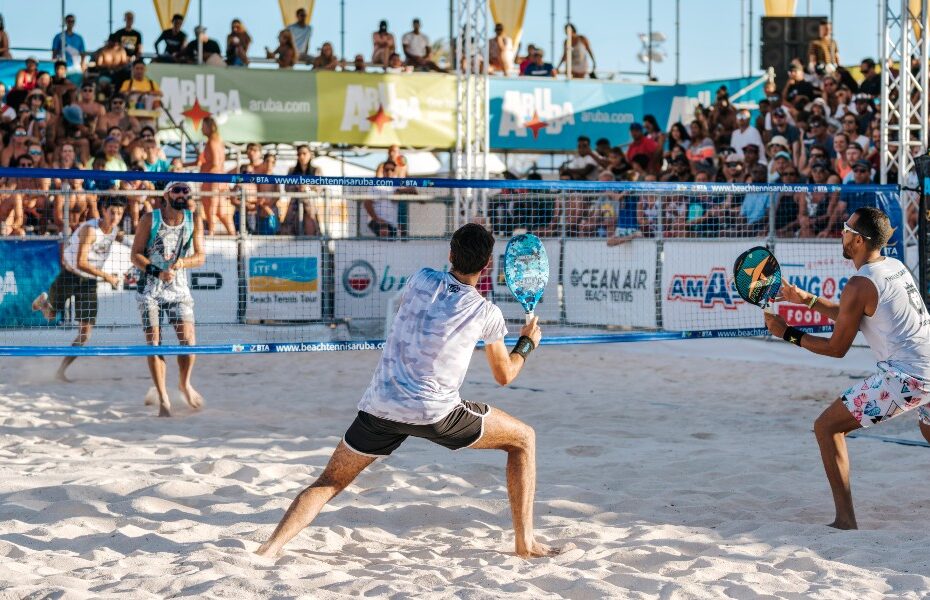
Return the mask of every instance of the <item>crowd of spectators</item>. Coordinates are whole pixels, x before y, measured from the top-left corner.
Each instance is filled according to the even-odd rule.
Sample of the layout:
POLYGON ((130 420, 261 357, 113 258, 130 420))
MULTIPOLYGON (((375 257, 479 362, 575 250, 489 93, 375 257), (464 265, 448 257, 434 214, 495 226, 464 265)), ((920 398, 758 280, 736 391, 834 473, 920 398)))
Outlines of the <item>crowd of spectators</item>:
MULTIPOLYGON (((840 237, 843 223, 858 207, 874 203, 874 195, 854 186, 876 183, 881 157, 878 97, 880 86, 873 59, 861 61, 862 82, 857 81, 848 70, 829 62, 793 63, 786 83, 780 89, 773 81, 765 84, 765 96, 754 113, 731 104, 727 87, 720 87, 711 106, 698 105, 689 123, 675 122, 664 132, 652 114, 630 126, 631 143, 623 148, 602 137, 592 146, 588 136, 579 136, 576 154, 559 168, 560 179, 571 180, 800 184, 805 183, 849 186, 849 191, 803 192, 653 194, 629 192, 538 194, 508 192, 497 196, 491 204, 493 229, 506 235, 519 227, 544 235, 604 237, 614 243, 638 236, 654 236, 661 230, 664 237, 715 237, 768 235, 770 228, 780 237, 840 237)), ((829 24, 821 25, 821 39, 811 46, 809 60, 837 59, 838 47, 830 37, 829 24)))
MULTIPOLYGON (((755 113, 732 106, 727 88, 720 88, 712 106, 698 106, 688 123, 675 122, 665 131, 652 114, 629 126, 632 142, 623 148, 603 139, 578 138, 577 153, 558 170, 563 180, 860 184, 873 183, 880 159, 877 96, 880 87, 874 61, 865 58, 860 65, 864 79, 859 83, 845 68, 813 61, 839 56, 826 25, 825 38, 811 47, 807 65, 798 58, 781 89, 770 81, 755 113)), ((54 73, 41 72, 34 57, 27 58, 10 91, 0 87, 0 166, 163 172, 199 168, 206 172, 224 172, 226 153, 215 122, 204 122, 211 141, 196 163, 168 160, 158 141, 155 119, 162 95, 157 84, 146 75, 145 46, 129 11, 123 27, 111 34, 102 49, 88 55, 72 14, 66 17, 64 30, 53 39, 54 73)), ((712 194, 665 197, 624 192, 596 194, 500 194, 491 204, 491 223, 503 234, 521 226, 544 235, 600 236, 614 240, 653 235, 706 237, 758 235, 768 231, 771 214, 779 236, 839 236, 844 217, 871 197, 854 191, 846 193, 712 194)), ((132 230, 142 214, 158 205, 158 192, 150 182, 46 178, 0 180, 0 234, 55 233, 97 215, 96 201, 100 191, 131 191, 124 228, 132 230), (32 188, 40 193, 1 193, 32 188), (69 197, 47 193, 69 189, 69 197)), ((201 49, 205 63, 247 66, 252 39, 241 20, 233 20, 225 51, 198 26, 191 41, 183 31, 183 18, 176 14, 170 27, 153 44, 157 62, 199 62, 201 49)), ((314 192, 310 188, 288 189, 261 185, 246 189, 247 228, 254 233, 320 233, 321 227, 315 206, 309 199, 281 200, 279 192, 314 192)), ((443 69, 433 56, 430 41, 415 19, 398 48, 385 20, 373 34, 371 60, 356 55, 352 67, 361 72, 378 63, 388 72, 443 69)), ((295 22, 279 33, 278 46, 265 52, 285 68, 307 61, 317 69, 345 68, 327 41, 314 56, 309 52, 312 29, 302 8, 295 22)), ((552 76, 558 69, 544 61, 542 50, 531 44, 521 59, 499 25, 491 42, 489 70, 531 76, 552 76)), ((386 238, 405 235, 407 205, 391 201, 396 189, 375 190, 377 198, 364 204, 368 230, 386 238)), ((207 233, 234 233, 239 226, 240 190, 216 185, 204 199, 207 233)), ((565 64, 577 78, 595 68, 589 40, 568 25, 565 64)), ((271 173, 277 158, 254 143, 247 148, 242 172, 271 173)), ((380 177, 405 177, 406 162, 395 146, 377 170, 380 177)), ((296 173, 313 173, 311 148, 298 147, 296 173)), ((0 19, 0 54, 9 54, 9 42, 0 19)))

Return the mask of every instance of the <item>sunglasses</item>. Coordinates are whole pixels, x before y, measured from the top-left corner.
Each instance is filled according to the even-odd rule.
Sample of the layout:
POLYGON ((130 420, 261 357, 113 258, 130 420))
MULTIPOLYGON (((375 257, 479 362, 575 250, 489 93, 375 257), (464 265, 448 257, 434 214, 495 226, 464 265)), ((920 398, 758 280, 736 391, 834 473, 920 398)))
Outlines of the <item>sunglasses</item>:
POLYGON ((171 188, 170 192, 177 195, 182 196, 189 196, 191 192, 190 186, 182 185, 176 185, 171 188))
POLYGON ((24 161, 22 162, 17 164, 17 167, 24 168, 29 168, 33 166, 33 162, 24 161))
POLYGON ((849 232, 860 236, 870 241, 871 237, 865 235, 852 228, 845 222, 843 224, 843 233, 849 232))
POLYGON ((797 177, 799 174, 798 172, 794 171, 783 172, 783 176, 797 177))
POLYGON ((821 166, 814 166, 813 168, 812 166, 812 171, 826 171, 825 167, 821 166))
POLYGON ((871 171, 870 170, 863 168, 859 167, 861 168, 855 168, 852 170, 856 173, 868 173, 871 171))
POLYGON ((741 164, 743 163, 735 162, 729 162, 725 163, 725 166, 729 168, 738 168, 743 165, 741 164))
POLYGON ((42 151, 40 150, 29 150, 29 154, 34 156, 38 156, 42 154, 42 151))

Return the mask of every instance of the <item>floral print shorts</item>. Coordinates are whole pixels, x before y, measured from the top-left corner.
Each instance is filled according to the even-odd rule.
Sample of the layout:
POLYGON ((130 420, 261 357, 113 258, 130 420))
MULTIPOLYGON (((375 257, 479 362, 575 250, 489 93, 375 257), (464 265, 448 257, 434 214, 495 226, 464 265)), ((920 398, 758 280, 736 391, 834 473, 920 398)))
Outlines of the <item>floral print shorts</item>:
POLYGON ((886 362, 878 362, 879 372, 845 391, 842 396, 844 404, 863 428, 914 409, 918 409, 918 418, 926 425, 930 425, 930 381, 911 376, 893 367, 886 362))

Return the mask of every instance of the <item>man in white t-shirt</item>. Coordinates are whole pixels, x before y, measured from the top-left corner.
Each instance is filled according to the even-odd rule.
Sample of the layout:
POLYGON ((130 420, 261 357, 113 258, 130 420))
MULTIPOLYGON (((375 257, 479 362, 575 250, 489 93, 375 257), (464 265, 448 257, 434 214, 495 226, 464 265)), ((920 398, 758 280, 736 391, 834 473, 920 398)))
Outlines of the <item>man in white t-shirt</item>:
POLYGON ((449 258, 452 268, 449 273, 424 268, 409 279, 376 371, 359 404, 359 413, 330 459, 322 475, 294 500, 269 540, 255 552, 263 556, 276 556, 285 544, 313 521, 325 504, 346 487, 374 460, 390 455, 408 436, 421 437, 448 448, 500 449, 507 451, 507 487, 512 510, 516 554, 523 557, 549 556, 558 552, 537 541, 533 532, 533 500, 535 488, 535 435, 532 428, 502 411, 481 403, 462 400, 458 394, 477 342, 483 339, 488 362, 496 381, 505 386, 514 380, 524 365, 528 354, 539 344, 541 333, 535 318, 521 329, 521 337, 510 353, 505 346, 506 325, 500 308, 484 299, 475 287, 482 273, 491 263, 495 238, 480 225, 467 224, 452 235, 449 258))
MULTIPOLYGON (((836 518, 829 526, 840 529, 857 529, 857 524, 853 508, 849 478, 849 463, 845 437, 849 432, 875 424, 913 410, 917 412, 921 433, 930 442, 930 318, 919 288, 907 268, 897 259, 882 255, 882 251, 894 232, 886 214, 874 207, 863 207, 856 210, 843 225, 842 244, 844 258, 850 259, 857 270, 848 280, 837 304, 783 282, 781 292, 784 300, 796 304, 803 304, 836 322, 830 338, 808 335, 789 325, 780 317, 766 313, 766 325, 772 334, 817 354, 839 358, 845 356, 858 332, 862 332, 878 361, 877 372, 843 392, 815 421, 814 430, 836 508, 836 518)), ((882 506, 872 506, 872 515, 882 519, 882 506)))
POLYGON ((307 62, 310 60, 309 53, 309 45, 312 32, 312 28, 308 21, 308 15, 305 8, 301 7, 296 10, 296 22, 287 26, 287 29, 291 32, 298 54, 297 58, 299 62, 307 62))
POLYGON ((760 133, 755 127, 750 124, 750 111, 743 109, 737 112, 737 121, 738 127, 732 132, 730 145, 735 149, 737 154, 743 155, 745 146, 749 144, 755 144, 761 148, 764 144, 760 133))
POLYGON ((420 32, 420 19, 414 19, 412 23, 413 30, 404 34, 402 38, 402 43, 407 65, 412 67, 416 70, 425 70, 446 72, 430 59, 430 55, 431 51, 429 39, 426 35, 420 32))

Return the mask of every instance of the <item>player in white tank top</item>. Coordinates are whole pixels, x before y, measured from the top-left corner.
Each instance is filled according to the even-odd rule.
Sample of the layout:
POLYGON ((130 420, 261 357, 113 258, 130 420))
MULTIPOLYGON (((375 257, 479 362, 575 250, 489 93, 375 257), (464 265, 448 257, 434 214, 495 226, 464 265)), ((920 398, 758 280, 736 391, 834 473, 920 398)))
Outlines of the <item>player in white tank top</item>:
POLYGON ((425 268, 409 279, 381 360, 360 405, 358 415, 333 453, 322 475, 295 499, 270 538, 255 553, 264 556, 276 556, 286 543, 312 522, 324 505, 353 481, 358 474, 379 457, 387 456, 410 436, 424 438, 451 449, 474 448, 505 450, 508 454, 508 492, 513 514, 516 554, 525 557, 549 556, 558 552, 534 539, 532 510, 535 481, 535 437, 530 427, 504 412, 482 404, 463 402, 458 393, 477 342, 484 339, 486 357, 497 382, 507 386, 517 375, 541 336, 535 318, 521 329, 521 337, 513 352, 508 352, 504 340, 506 326, 500 309, 480 296, 475 287, 483 271, 490 266, 495 238, 480 225, 468 224, 456 231, 451 241, 449 274, 425 268))
POLYGON ((930 442, 930 347, 930 316, 912 276, 899 260, 881 255, 893 232, 887 216, 875 207, 859 208, 844 224, 842 239, 844 257, 852 260, 857 270, 843 290, 839 303, 830 302, 788 284, 783 284, 782 295, 785 301, 806 305, 835 321, 834 330, 829 338, 807 335, 787 325, 781 317, 766 314, 766 325, 771 333, 817 354, 841 358, 845 355, 858 332, 862 332, 879 362, 877 373, 848 389, 816 419, 814 429, 836 508, 836 518, 830 526, 841 529, 857 529, 849 482, 849 465, 845 439, 847 433, 914 410, 918 411, 921 434, 930 442))
MULTIPOLYGON (((97 316, 97 282, 100 278, 108 283, 115 289, 119 286, 120 276, 103 271, 104 265, 109 257, 113 243, 120 239, 119 225, 127 202, 124 196, 110 196, 103 199, 101 217, 82 223, 72 234, 63 252, 61 270, 47 292, 40 294, 32 303, 33 310, 42 312, 46 319, 53 321, 64 310, 66 301, 71 300, 79 330, 72 346, 84 346, 88 341, 97 316)), ((56 374, 60 381, 69 381, 65 374, 66 369, 75 361, 76 357, 70 356, 64 358, 56 374)))

